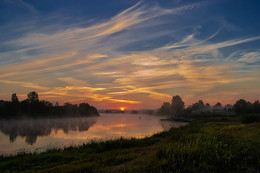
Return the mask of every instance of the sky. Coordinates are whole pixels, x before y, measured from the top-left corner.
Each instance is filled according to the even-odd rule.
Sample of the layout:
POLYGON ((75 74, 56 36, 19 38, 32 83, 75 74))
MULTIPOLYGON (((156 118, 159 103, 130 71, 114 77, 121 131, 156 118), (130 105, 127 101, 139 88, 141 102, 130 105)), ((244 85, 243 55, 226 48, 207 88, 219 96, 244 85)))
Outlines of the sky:
POLYGON ((213 105, 217 102, 224 104, 233 104, 240 98, 253 102, 260 99, 260 0, 247 1, 243 0, 150 0, 55 0, 0 0, 0 100, 10 100, 12 93, 17 93, 19 100, 23 100, 30 91, 36 91, 41 99, 62 104, 66 102, 77 103, 86 102, 100 109, 113 109, 121 107, 128 109, 140 109, 144 108, 155 109, 160 107, 163 102, 170 102, 172 97, 179 94, 187 106, 200 100, 213 105))

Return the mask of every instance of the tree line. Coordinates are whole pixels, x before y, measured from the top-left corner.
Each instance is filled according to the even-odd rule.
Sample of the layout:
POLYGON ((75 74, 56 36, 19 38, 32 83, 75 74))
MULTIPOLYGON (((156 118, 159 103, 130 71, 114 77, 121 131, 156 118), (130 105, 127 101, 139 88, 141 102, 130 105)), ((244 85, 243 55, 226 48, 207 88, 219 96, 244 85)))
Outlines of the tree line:
POLYGON ((258 114, 260 113, 260 104, 258 100, 257 100, 253 103, 250 102, 243 99, 238 99, 234 105, 229 105, 229 104, 223 107, 221 103, 217 102, 214 106, 211 107, 209 103, 204 104, 204 103, 201 99, 197 102, 186 108, 183 108, 185 104, 180 96, 177 95, 172 97, 171 103, 169 102, 164 102, 160 108, 157 112, 157 114, 173 116, 187 115, 194 114, 207 114, 218 113, 222 113, 221 110, 225 111, 225 113, 232 112, 238 114, 243 114, 247 113, 258 114), (213 113, 212 109, 217 111, 213 113))
POLYGON ((91 107, 88 103, 84 103, 76 104, 66 103, 62 106, 59 106, 58 101, 54 106, 51 102, 43 100, 39 100, 39 98, 38 94, 34 91, 27 93, 27 99, 24 100, 20 102, 16 94, 17 93, 13 93, 11 97, 11 101, 6 101, 0 100, 0 118, 17 118, 25 116, 26 117, 30 117, 34 118, 39 117, 53 117, 51 116, 60 117, 64 117, 85 116, 99 116, 99 114, 96 108, 92 106, 91 107))

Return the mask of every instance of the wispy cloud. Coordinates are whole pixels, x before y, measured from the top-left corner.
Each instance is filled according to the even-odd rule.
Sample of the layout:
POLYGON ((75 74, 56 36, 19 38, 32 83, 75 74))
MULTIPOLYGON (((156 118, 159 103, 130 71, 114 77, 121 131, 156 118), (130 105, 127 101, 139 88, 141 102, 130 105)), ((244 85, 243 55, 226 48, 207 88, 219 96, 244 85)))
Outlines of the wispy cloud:
POLYGON ((128 100, 118 99, 111 97, 106 94, 99 94, 96 92, 104 90, 104 88, 97 88, 89 87, 71 86, 67 86, 65 87, 56 87, 53 89, 49 89, 48 91, 39 93, 43 98, 56 96, 61 97, 68 97, 72 99, 70 100, 78 99, 83 100, 90 99, 90 101, 95 101, 102 102, 100 101, 117 102, 127 103, 136 104, 141 103, 140 101, 128 100))
POLYGON ((50 89, 50 88, 42 86, 41 86, 38 84, 33 83, 29 82, 12 81, 9 80, 0 80, 0 83, 4 83, 14 85, 19 85, 20 87, 24 87, 29 88, 41 90, 46 90, 50 89))
MULTIPOLYGON (((223 28, 217 27, 207 35, 202 37, 197 29, 202 27, 199 22, 195 24, 182 25, 183 20, 187 23, 191 22, 185 14, 200 9, 209 3, 203 2, 197 2, 166 9, 156 5, 149 5, 142 1, 110 18, 105 20, 92 22, 85 26, 73 25, 65 29, 54 32, 33 32, 22 35, 16 39, 12 39, 4 43, 5 47, 12 46, 12 49, 0 53, 0 60, 9 59, 0 63, 0 82, 12 85, 16 84, 26 88, 39 89, 42 97, 55 101, 58 97, 61 101, 64 98, 76 101, 86 99, 92 101, 93 103, 103 101, 107 103, 125 103, 146 106, 148 100, 156 102, 170 100, 171 96, 177 94, 183 94, 186 99, 191 99, 199 94, 208 99, 209 92, 215 89, 215 93, 223 93, 215 88, 221 85, 232 85, 249 77, 248 74, 237 72, 243 68, 252 71, 252 67, 247 66, 253 64, 259 68, 259 50, 249 51, 248 50, 224 56, 222 50, 227 48, 260 41, 260 36, 244 36, 228 39, 220 37, 223 28), (41 86, 43 79, 50 82, 45 86, 41 86), (35 82, 25 82, 32 78, 35 82), (9 61, 13 58, 17 61, 9 61), (139 48, 141 42, 143 47, 139 48), (159 40, 163 43, 158 44, 159 40)), ((252 75, 254 79, 259 80, 258 76, 252 75)), ((255 70, 259 75, 259 70, 255 70)))

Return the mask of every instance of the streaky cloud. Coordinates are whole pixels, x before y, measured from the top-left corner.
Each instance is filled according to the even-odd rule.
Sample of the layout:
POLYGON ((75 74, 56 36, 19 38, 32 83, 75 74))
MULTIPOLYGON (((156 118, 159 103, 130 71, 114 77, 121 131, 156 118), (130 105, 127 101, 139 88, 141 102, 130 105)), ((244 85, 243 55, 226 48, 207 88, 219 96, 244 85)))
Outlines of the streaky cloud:
MULTIPOLYGON (((164 100, 170 100, 171 96, 178 94, 187 100, 192 99, 197 95, 210 99, 210 94, 215 96, 227 93, 219 89, 222 85, 234 86, 237 82, 246 83, 247 79, 259 81, 259 49, 245 49, 239 51, 239 46, 259 43, 260 38, 259 34, 252 35, 248 34, 226 38, 220 35, 225 31, 225 25, 215 27, 202 37, 200 30, 204 27, 203 22, 208 22, 201 19, 197 21, 190 21, 192 16, 212 2, 203 1, 167 8, 163 8, 156 4, 151 5, 143 0, 126 9, 119 11, 116 15, 100 20, 95 19, 87 25, 76 24, 51 32, 42 32, 39 25, 39 31, 33 30, 14 39, 7 40, 3 45, 13 47, 0 53, 0 67, 0 82, 10 85, 18 85, 24 88, 38 89, 40 94, 44 98, 50 98, 54 100, 71 100, 76 102, 85 99, 97 104, 102 101, 106 103, 120 103, 140 105, 145 105, 146 101, 156 102, 164 100), (145 49, 147 40, 155 45, 145 49), (227 55, 222 49, 235 49, 227 55), (44 80, 50 82, 42 87, 44 80), (156 44, 159 39, 162 39, 162 44, 156 44), (33 78, 34 82, 26 82, 33 78), (209 93, 214 90, 216 94, 209 93)), ((55 23, 50 23, 46 28, 56 26, 55 23)), ((231 95, 243 92, 237 89, 231 95)), ((24 28, 16 28, 22 32, 24 28)))

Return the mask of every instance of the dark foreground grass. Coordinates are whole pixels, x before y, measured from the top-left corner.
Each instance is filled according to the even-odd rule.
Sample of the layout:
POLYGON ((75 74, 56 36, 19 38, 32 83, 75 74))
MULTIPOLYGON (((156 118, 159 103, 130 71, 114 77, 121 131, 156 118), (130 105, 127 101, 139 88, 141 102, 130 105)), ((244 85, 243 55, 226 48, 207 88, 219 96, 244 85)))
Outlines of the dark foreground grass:
POLYGON ((16 156, 4 157, 0 157, 0 172, 259 172, 260 168, 260 123, 250 120, 245 122, 245 116, 221 116, 205 117, 198 117, 187 126, 161 133, 145 139, 121 139, 97 143, 95 142, 77 147, 70 147, 63 149, 55 149, 39 154, 20 154, 16 156))

